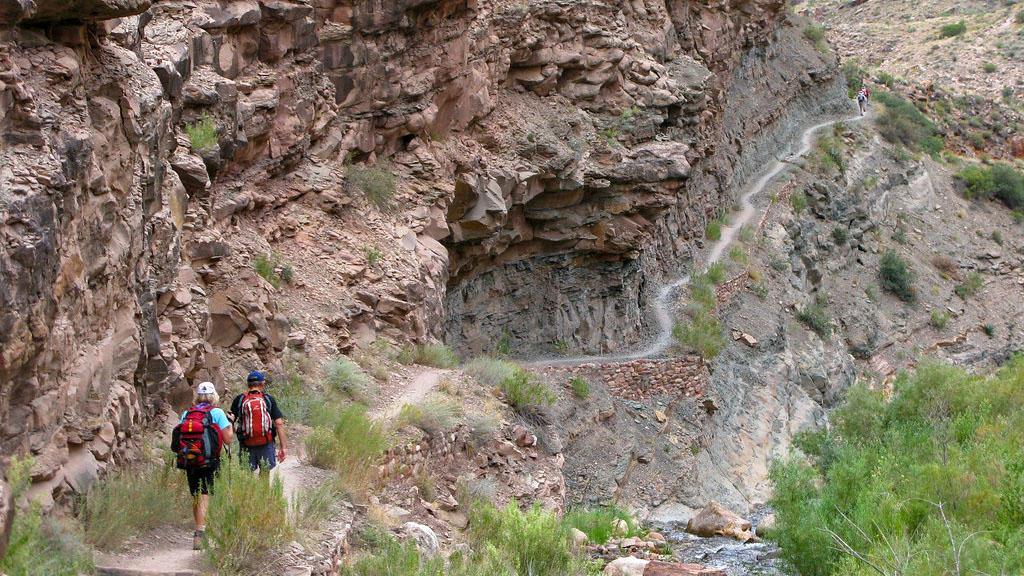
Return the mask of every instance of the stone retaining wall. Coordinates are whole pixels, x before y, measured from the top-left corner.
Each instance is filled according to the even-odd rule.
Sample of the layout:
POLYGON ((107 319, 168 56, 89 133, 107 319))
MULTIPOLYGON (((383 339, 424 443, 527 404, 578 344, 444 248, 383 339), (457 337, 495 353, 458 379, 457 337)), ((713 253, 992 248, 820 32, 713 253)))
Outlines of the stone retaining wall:
POLYGON ((420 473, 428 459, 441 459, 446 466, 454 462, 454 454, 465 448, 465 443, 463 431, 461 427, 452 432, 446 433, 436 438, 426 435, 418 442, 410 442, 387 450, 382 454, 378 468, 378 479, 382 481, 390 478, 401 479, 416 477, 420 473))
POLYGON ((574 376, 595 371, 599 373, 603 382, 615 396, 631 400, 639 400, 655 395, 677 395, 681 393, 693 397, 700 397, 706 392, 708 379, 706 370, 699 370, 699 358, 695 356, 662 359, 641 359, 619 362, 611 362, 599 364, 584 364, 567 368, 549 368, 545 372, 567 374, 574 376))

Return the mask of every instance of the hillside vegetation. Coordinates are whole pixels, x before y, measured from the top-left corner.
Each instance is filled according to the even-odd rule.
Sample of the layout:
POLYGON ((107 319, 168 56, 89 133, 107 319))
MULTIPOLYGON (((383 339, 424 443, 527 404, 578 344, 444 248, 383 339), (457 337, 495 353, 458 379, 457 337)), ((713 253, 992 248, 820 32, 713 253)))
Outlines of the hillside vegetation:
POLYGON ((832 429, 802 436, 797 443, 806 456, 779 462, 771 472, 776 489, 772 502, 777 511, 778 525, 773 533, 794 573, 806 576, 883 574, 1021 574, 1024 567, 1024 360, 1019 355, 992 376, 973 376, 959 368, 935 362, 897 380, 891 400, 865 387, 852 388, 844 405, 835 414, 832 429))

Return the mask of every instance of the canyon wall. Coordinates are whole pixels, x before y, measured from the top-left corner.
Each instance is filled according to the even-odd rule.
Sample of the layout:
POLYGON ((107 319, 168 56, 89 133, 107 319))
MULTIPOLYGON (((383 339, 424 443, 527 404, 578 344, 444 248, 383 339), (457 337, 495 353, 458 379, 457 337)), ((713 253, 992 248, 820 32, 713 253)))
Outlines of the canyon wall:
POLYGON ((289 346, 321 359, 382 338, 398 343, 446 338, 465 353, 485 350, 504 337, 513 351, 539 352, 553 346, 594 352, 641 338, 646 287, 685 262, 708 217, 730 203, 735 189, 798 123, 829 110, 838 94, 835 59, 807 43, 779 0, 610 0, 606 2, 433 0, 199 0, 78 0, 72 3, 11 0, 0 3, 0 447, 3 457, 34 454, 36 491, 55 497, 82 490, 108 466, 134 458, 144 430, 187 402, 195 381, 212 380, 223 390, 236 390, 250 368, 279 372, 289 346), (383 202, 370 192, 383 183, 383 202))

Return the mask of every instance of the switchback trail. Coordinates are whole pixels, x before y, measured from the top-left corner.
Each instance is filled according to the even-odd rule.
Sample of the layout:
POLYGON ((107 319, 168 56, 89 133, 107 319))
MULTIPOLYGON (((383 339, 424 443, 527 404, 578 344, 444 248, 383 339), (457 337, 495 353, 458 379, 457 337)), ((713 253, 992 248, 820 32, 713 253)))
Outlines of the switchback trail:
MULTIPOLYGON (((673 320, 672 315, 673 302, 681 288, 689 283, 690 277, 688 273, 659 288, 652 309, 657 325, 657 335, 645 345, 635 350, 610 355, 583 355, 568 357, 550 357, 524 362, 525 367, 538 368, 564 366, 573 366, 588 363, 607 363, 661 357, 672 343, 673 320)), ((870 114, 836 119, 813 125, 805 130, 800 139, 800 149, 784 158, 779 158, 747 190, 740 198, 741 210, 732 216, 729 225, 723 226, 720 239, 711 246, 704 261, 705 266, 718 262, 734 241, 741 227, 748 223, 757 211, 752 201, 753 197, 763 191, 770 182, 790 164, 810 152, 814 143, 814 136, 817 131, 840 122, 857 122, 869 118, 870 114)))

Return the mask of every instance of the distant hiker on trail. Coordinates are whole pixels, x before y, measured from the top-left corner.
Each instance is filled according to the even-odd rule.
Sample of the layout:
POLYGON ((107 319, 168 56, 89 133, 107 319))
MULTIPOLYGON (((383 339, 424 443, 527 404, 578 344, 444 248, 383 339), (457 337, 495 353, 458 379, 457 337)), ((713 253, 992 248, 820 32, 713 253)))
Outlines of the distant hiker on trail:
POLYGON ((232 403, 229 416, 234 423, 239 440, 240 456, 247 454, 251 471, 260 468, 260 475, 267 475, 276 465, 278 461, 283 462, 286 457, 286 436, 283 421, 283 415, 275 399, 263 391, 265 381, 263 375, 257 371, 252 371, 247 378, 248 391, 237 396, 232 403), (279 442, 275 458, 274 442, 276 437, 279 442))
POLYGON ((863 87, 858 93, 856 99, 862 116, 866 113, 867 109, 867 104, 870 97, 869 92, 867 87, 863 87))
POLYGON ((185 470, 190 493, 193 498, 193 509, 195 525, 193 549, 200 550, 205 529, 205 518, 209 504, 209 495, 213 493, 214 480, 219 465, 222 446, 231 442, 234 433, 227 415, 222 409, 215 406, 221 401, 212 382, 202 382, 197 387, 193 400, 193 406, 183 413, 179 423, 172 432, 171 448, 177 455, 177 467, 185 470))

